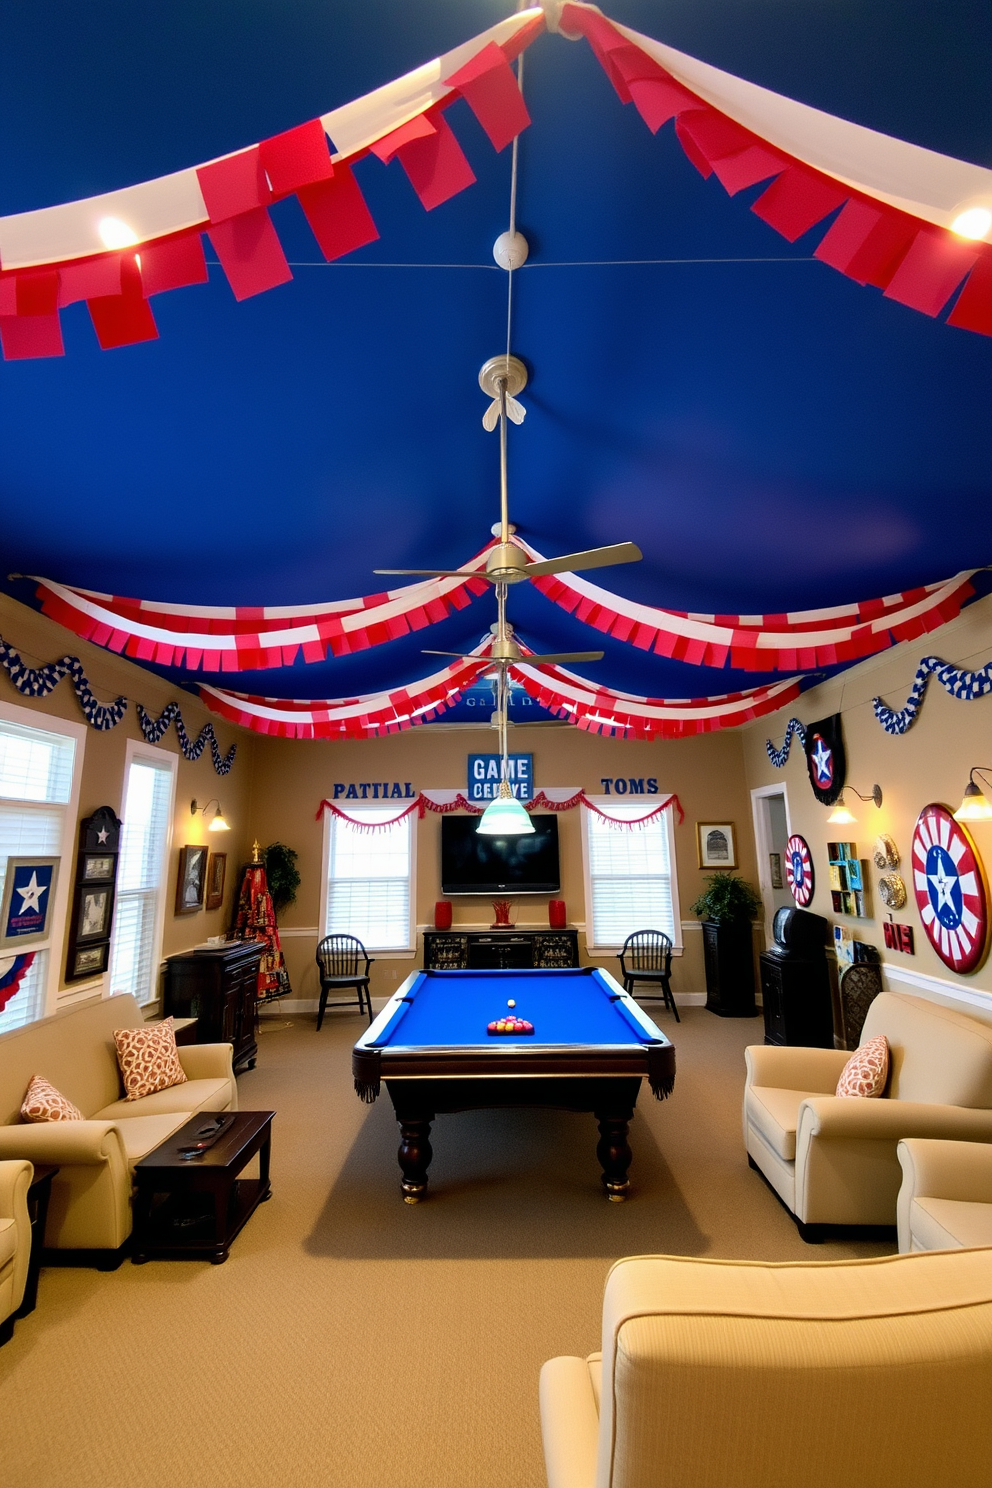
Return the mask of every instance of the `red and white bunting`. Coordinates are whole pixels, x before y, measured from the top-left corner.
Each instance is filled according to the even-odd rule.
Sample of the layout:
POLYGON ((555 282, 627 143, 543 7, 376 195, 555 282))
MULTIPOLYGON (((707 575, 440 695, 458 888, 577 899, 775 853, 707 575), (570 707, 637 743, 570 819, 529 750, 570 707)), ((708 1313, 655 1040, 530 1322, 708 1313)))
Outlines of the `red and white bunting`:
POLYGON ((378 233, 350 166, 371 151, 385 162, 397 157, 427 211, 474 182, 474 176, 442 111, 462 96, 498 151, 531 122, 509 63, 545 28, 543 10, 535 8, 510 16, 464 44, 363 97, 285 132, 215 160, 96 197, 0 218, 0 343, 6 360, 63 355, 59 308, 85 298, 101 346, 106 349, 156 338, 158 333, 148 299, 155 294, 205 281, 207 275, 200 235, 206 233, 238 301, 265 291, 293 277, 267 207, 295 194, 325 257, 330 261, 378 238, 378 233))
MULTIPOLYGON (((487 671, 490 638, 477 648, 478 661, 455 663, 409 686, 351 699, 291 700, 250 696, 202 684, 198 692, 208 708, 230 721, 260 733, 292 738, 373 738, 437 720, 449 705, 487 671)), ((612 691, 556 667, 532 667, 522 664, 510 666, 510 675, 545 707, 585 730, 631 738, 682 737, 733 726, 776 710, 799 696, 799 679, 794 678, 742 693, 691 700, 648 699, 612 691)))
MULTIPOLYGON (((368 597, 307 606, 251 607, 183 606, 111 596, 37 579, 42 611, 80 637, 139 660, 199 671, 241 672, 290 666, 300 656, 312 663, 361 651, 439 622, 486 590, 485 579, 444 578, 427 580, 368 597)), ((771 615, 702 615, 639 604, 612 593, 575 574, 547 576, 532 581, 549 599, 590 627, 637 648, 693 665, 797 673, 859 660, 929 632, 955 617, 973 592, 968 571, 940 583, 847 606, 771 615)), ((462 566, 464 570, 482 570, 488 546, 462 566)), ((539 562, 544 555, 517 538, 531 558, 539 562)))
POLYGON ((587 38, 622 102, 632 102, 653 133, 671 119, 686 156, 704 177, 715 175, 729 195, 770 180, 751 210, 792 242, 842 207, 814 255, 859 283, 881 288, 886 296, 935 317, 964 283, 947 323, 992 336, 992 222, 977 240, 959 235, 951 226, 969 209, 992 211, 992 170, 934 152, 822 112, 727 73, 605 18, 597 7, 570 0, 561 9, 560 29, 587 38))
MULTIPOLYGON (((531 800, 522 803, 528 811, 565 812, 584 805, 616 830, 628 831, 640 829, 669 809, 673 809, 680 824, 684 821, 684 812, 676 794, 661 795, 642 815, 615 817, 591 800, 582 789, 550 787, 537 792, 531 800)), ((458 810, 481 817, 486 806, 471 802, 459 790, 421 790, 415 799, 395 815, 380 821, 353 817, 335 803, 325 798, 318 807, 315 818, 319 820, 325 811, 346 822, 360 833, 384 831, 415 812, 422 820, 426 813, 447 814, 458 810)))
POLYGON ((488 669, 490 662, 482 653, 477 661, 459 661, 409 686, 350 699, 301 700, 254 697, 201 684, 200 697, 211 710, 231 721, 259 733, 288 738, 348 738, 365 739, 398 732, 417 725, 432 722, 488 669))
MULTIPOLYGON (((456 97, 464 97, 496 149, 502 149, 530 120, 509 64, 545 27, 544 11, 537 6, 508 18, 458 48, 349 104, 230 155, 115 192, 0 219, 0 341, 6 359, 63 355, 59 308, 85 298, 101 345, 106 349, 152 339, 159 334, 147 299, 155 293, 203 282, 207 275, 199 234, 206 232, 238 300, 264 291, 292 277, 267 207, 295 194, 327 260, 334 260, 379 236, 350 165, 370 152, 386 163, 396 158, 428 211, 474 182, 474 175, 442 113, 456 97)), ((672 118, 684 152, 704 177, 715 175, 729 194, 769 181, 752 210, 791 242, 842 208, 814 253, 851 278, 928 315, 937 316, 960 289, 947 323, 992 336, 992 226, 978 240, 961 237, 951 226, 970 208, 992 209, 992 171, 864 128, 759 87, 607 20, 597 7, 568 0, 554 27, 588 39, 622 101, 633 103, 653 132, 672 118)))
POLYGON ((608 689, 557 666, 532 667, 522 663, 510 667, 511 674, 541 706, 587 731, 608 736, 636 739, 673 738, 688 737, 739 725, 777 710, 800 696, 800 678, 793 678, 740 693, 693 699, 649 699, 608 689))

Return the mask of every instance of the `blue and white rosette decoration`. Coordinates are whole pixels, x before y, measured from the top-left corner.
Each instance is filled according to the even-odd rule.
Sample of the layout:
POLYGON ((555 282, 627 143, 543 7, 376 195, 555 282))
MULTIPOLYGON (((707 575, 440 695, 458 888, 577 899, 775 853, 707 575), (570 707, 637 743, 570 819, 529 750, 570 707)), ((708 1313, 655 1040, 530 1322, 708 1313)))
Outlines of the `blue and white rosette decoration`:
POLYGON ((797 718, 791 717, 787 725, 783 745, 777 750, 770 739, 766 741, 766 750, 772 765, 776 768, 783 768, 788 760, 793 735, 797 736, 804 749, 806 731, 805 727, 797 718))
MULTIPOLYGON (((107 731, 117 726, 126 714, 129 699, 121 695, 111 704, 100 703, 91 690, 80 659, 67 655, 54 662, 35 668, 29 667, 17 651, 0 636, 0 663, 7 672, 12 684, 24 697, 45 698, 66 676, 71 679, 81 709, 88 724, 98 731, 107 731)), ((209 742, 214 768, 219 775, 227 775, 231 769, 238 749, 235 744, 222 756, 212 722, 208 722, 195 740, 191 740, 185 728, 178 703, 173 700, 156 721, 139 704, 135 704, 141 731, 148 742, 157 744, 170 724, 174 721, 181 750, 187 761, 196 762, 209 742)))
POLYGON ((922 659, 916 673, 913 685, 904 707, 897 711, 889 708, 880 696, 873 699, 875 717, 889 735, 905 734, 915 721, 922 705, 930 677, 932 674, 950 695, 960 700, 970 701, 988 695, 992 690, 992 661, 978 671, 964 671, 944 662, 936 656, 928 656, 922 659))

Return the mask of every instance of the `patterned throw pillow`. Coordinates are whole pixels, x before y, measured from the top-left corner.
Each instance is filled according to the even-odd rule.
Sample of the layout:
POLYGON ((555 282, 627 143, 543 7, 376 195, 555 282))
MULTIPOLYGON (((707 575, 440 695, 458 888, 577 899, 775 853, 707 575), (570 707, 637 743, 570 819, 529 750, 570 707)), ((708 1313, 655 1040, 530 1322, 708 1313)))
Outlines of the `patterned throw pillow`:
POLYGON ((187 1078, 178 1057, 175 1040, 173 1019, 170 1017, 162 1022, 141 1027, 115 1030, 114 1035, 117 1047, 118 1061, 125 1086, 126 1100, 133 1101, 153 1093, 186 1082, 187 1078))
POLYGON ((889 1063, 887 1039, 883 1034, 870 1039, 855 1051, 845 1065, 835 1091, 836 1096, 871 1098, 880 1097, 883 1093, 887 1082, 889 1063))
POLYGON ((20 1109, 20 1113, 24 1121, 34 1123, 83 1120, 83 1114, 76 1105, 66 1098, 45 1078, 37 1074, 32 1077, 20 1109))

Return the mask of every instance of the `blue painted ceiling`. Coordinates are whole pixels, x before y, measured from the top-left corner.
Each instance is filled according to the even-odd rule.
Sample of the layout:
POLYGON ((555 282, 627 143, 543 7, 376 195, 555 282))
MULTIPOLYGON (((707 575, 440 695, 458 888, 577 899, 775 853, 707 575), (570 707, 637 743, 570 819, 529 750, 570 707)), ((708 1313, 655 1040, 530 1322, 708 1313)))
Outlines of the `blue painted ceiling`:
MULTIPOLYGON (((546 556, 628 538, 642 546, 644 562, 591 575, 601 585, 642 602, 701 612, 781 612, 884 595, 990 562, 992 344, 864 290, 810 257, 817 233, 790 246, 747 210, 760 187, 732 199, 688 164, 668 127, 653 138, 632 108, 623 109, 588 47, 547 34, 527 51, 524 88, 534 123, 521 139, 519 218, 532 258, 515 278, 513 348, 531 367, 525 426, 510 431, 511 519, 546 556)), ((294 201, 273 210, 295 279, 239 306, 217 266, 208 283, 157 299, 158 342, 101 353, 82 304, 64 311, 65 358, 0 364, 0 484, 5 569, 119 594, 197 604, 304 604, 380 591, 376 566, 456 566, 482 546, 498 513, 498 442, 482 430, 478 367, 505 347, 506 280, 490 253, 507 220, 511 151, 495 155, 465 104, 448 114, 479 179, 475 187, 426 214, 399 168, 365 159, 356 170, 381 232, 381 241, 334 265, 324 264, 294 201)), ((381 0, 372 6, 312 0, 160 0, 153 8, 124 0, 5 0, 0 10, 0 212, 12 213, 93 194, 195 163, 265 137, 359 95, 470 37, 508 12, 499 0, 381 0)), ((992 15, 985 0, 665 0, 611 0, 607 14, 716 65, 828 111, 977 164, 992 165, 992 15)), ((269 696, 340 696, 413 681, 438 665, 421 648, 474 645, 495 614, 491 594, 432 630, 341 660, 222 680, 269 696)), ((578 670, 629 692, 683 697, 734 691, 764 678, 671 663, 607 640, 604 661, 578 670)), ((595 634, 522 585, 510 594, 510 616, 535 650, 590 647, 595 634)))

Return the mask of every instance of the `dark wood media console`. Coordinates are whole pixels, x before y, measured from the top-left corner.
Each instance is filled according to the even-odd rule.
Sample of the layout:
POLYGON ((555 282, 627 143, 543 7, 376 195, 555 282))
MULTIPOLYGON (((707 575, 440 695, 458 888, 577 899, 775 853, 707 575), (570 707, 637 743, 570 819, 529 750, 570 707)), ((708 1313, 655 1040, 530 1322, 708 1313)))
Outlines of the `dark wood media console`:
POLYGON ((578 931, 574 929, 554 929, 528 930, 509 929, 481 931, 424 931, 424 970, 511 970, 575 968, 579 966, 578 931))

